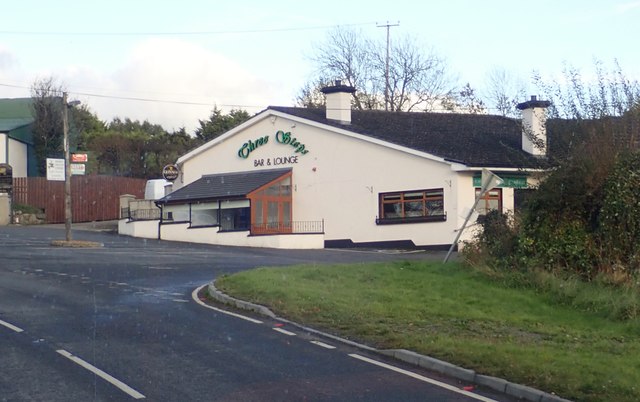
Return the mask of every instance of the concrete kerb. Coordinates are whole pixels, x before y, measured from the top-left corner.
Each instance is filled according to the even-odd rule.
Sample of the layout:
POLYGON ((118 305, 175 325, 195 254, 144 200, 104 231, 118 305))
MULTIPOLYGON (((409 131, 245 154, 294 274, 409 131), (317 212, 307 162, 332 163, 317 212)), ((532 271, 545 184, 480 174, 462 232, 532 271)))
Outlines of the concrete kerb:
POLYGON ((301 329, 309 333, 314 334, 346 344, 367 351, 381 354, 461 380, 483 386, 510 396, 533 402, 572 402, 566 399, 524 385, 516 384, 500 378, 478 374, 474 370, 466 369, 444 361, 403 349, 381 350, 374 348, 333 335, 316 330, 276 316, 271 310, 264 306, 240 300, 225 294, 215 287, 215 280, 208 285, 209 295, 218 302, 238 308, 254 312, 291 325, 301 329))

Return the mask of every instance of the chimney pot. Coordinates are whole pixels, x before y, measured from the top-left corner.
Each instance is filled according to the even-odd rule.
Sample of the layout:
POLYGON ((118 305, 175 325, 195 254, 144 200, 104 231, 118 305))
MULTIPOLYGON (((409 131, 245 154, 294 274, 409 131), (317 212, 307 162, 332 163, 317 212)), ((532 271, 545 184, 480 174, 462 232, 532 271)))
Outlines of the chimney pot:
POLYGON ((326 96, 326 119, 337 121, 343 124, 351 124, 351 101, 355 88, 341 84, 341 80, 334 80, 335 86, 330 86, 326 87, 321 90, 326 96))
POLYGON ((551 102, 537 99, 537 96, 532 95, 530 101, 524 102, 517 105, 517 108, 522 111, 522 149, 529 154, 542 157, 546 156, 547 150, 546 117, 546 108, 550 106, 551 102))

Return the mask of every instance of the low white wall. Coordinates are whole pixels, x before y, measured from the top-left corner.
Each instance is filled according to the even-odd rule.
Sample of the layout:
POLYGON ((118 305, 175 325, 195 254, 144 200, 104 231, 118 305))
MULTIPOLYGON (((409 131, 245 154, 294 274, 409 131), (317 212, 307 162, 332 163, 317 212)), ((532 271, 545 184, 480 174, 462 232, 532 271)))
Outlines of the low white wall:
POLYGON ((118 223, 118 233, 122 235, 126 235, 134 237, 153 239, 158 239, 158 220, 138 221, 134 221, 128 222, 127 219, 121 219, 118 223))
MULTIPOLYGON (((324 234, 291 234, 250 236, 248 231, 228 232, 219 233, 217 227, 195 228, 190 228, 188 223, 161 225, 161 240, 232 246, 291 249, 324 249, 324 234)), ((156 239, 158 235, 158 221, 134 221, 120 220, 118 227, 119 234, 135 237, 156 239)))

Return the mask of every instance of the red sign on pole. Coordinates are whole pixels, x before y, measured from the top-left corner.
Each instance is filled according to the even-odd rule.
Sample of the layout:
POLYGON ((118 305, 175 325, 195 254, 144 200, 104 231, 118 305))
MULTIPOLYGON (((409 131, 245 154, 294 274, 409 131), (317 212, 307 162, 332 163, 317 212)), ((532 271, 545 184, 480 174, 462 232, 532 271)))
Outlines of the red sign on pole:
POLYGON ((77 154, 73 153, 75 154, 71 154, 71 162, 76 163, 86 163, 88 160, 88 155, 86 154, 77 154))

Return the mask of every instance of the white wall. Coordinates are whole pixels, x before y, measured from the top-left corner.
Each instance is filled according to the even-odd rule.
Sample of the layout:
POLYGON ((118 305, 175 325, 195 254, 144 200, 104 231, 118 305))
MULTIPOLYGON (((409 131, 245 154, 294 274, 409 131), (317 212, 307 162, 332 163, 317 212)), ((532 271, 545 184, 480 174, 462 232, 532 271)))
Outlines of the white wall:
POLYGON ((134 237, 144 238, 151 239, 158 239, 158 220, 140 221, 134 221, 130 222, 126 219, 121 219, 118 223, 118 233, 122 235, 126 235, 134 237))
POLYGON ((161 236, 162 240, 182 241, 217 245, 272 248, 291 249, 319 249, 324 247, 324 236, 320 234, 294 234, 280 235, 250 236, 248 231, 218 232, 218 227, 200 228, 189 228, 189 224, 169 224, 161 226, 161 236))
MULTIPOLYGON (((324 238, 323 234, 317 234, 250 236, 246 231, 218 233, 218 227, 200 228, 190 228, 188 223, 172 224, 161 225, 161 239, 165 240, 218 245, 291 249, 320 249, 324 247, 324 238)), ((141 238, 158 239, 158 220, 146 221, 134 221, 120 220, 118 226, 118 234, 141 238)))
POLYGON ((13 177, 27 177, 28 167, 27 160, 28 162, 27 153, 27 145, 21 142, 9 138, 9 163, 12 167, 13 177))
POLYGON ((416 245, 435 245, 450 244, 455 236, 457 209, 457 173, 452 170, 450 164, 418 156, 281 117, 268 117, 225 139, 212 148, 185 161, 182 168, 185 185, 207 174, 288 167, 293 167, 293 221, 318 221, 324 219, 326 240, 350 239, 356 242, 374 242, 412 239, 416 245), (446 222, 435 222, 389 225, 376 225, 379 194, 384 192, 428 189, 444 188, 445 208, 449 217, 446 222), (275 134, 279 129, 288 132, 306 147, 307 154, 296 153, 294 147, 276 142, 275 134), (238 156, 238 151, 246 141, 255 140, 269 136, 268 142, 258 147, 245 159, 238 156), (274 164, 277 158, 297 156, 297 163, 278 165, 274 164))
POLYGON ((6 156, 7 158, 7 135, 3 133, 0 133, 0 163, 7 163, 6 156))
POLYGON ((7 140, 7 134, 0 134, 0 163, 8 163, 12 168, 13 177, 27 177, 28 168, 27 165, 27 145, 23 143, 10 138, 7 140), (8 154, 8 160, 6 159, 8 154))

